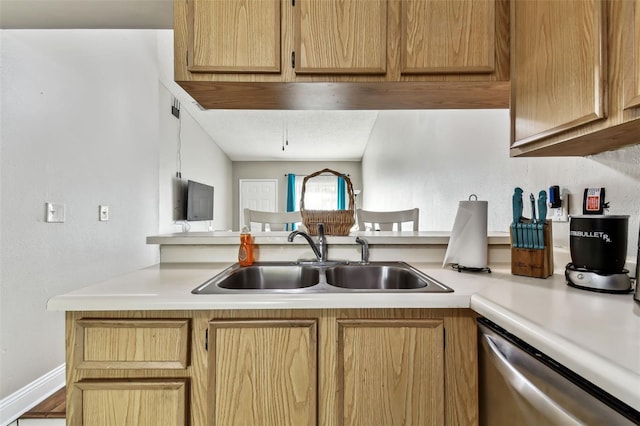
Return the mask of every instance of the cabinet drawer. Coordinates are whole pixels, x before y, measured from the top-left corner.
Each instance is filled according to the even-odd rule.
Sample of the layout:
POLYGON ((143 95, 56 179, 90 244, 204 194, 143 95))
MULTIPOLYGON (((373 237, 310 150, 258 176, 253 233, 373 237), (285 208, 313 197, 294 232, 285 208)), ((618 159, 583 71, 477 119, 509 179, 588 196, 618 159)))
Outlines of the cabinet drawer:
POLYGON ((77 368, 84 369, 186 369, 190 362, 190 319, 81 319, 77 321, 75 359, 77 368))
POLYGON ((113 425, 132 426, 146 425, 169 426, 181 426, 189 424, 188 413, 188 387, 186 379, 131 380, 104 380, 81 381, 72 385, 69 395, 72 415, 68 419, 68 425, 73 426, 89 425, 96 426, 109 426, 113 425))

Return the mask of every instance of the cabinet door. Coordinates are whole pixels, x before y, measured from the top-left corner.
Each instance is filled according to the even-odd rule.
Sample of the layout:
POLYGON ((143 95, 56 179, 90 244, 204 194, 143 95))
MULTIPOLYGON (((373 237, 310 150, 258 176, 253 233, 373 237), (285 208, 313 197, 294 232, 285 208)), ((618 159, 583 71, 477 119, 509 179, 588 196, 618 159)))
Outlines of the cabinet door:
POLYGON ((630 30, 625 35, 626 44, 624 57, 627 62, 625 65, 625 78, 624 83, 625 87, 624 100, 624 104, 625 108, 632 108, 640 106, 640 0, 629 0, 622 3, 626 8, 624 17, 629 21, 628 27, 630 30))
POLYGON ((72 426, 90 425, 95 426, 180 426, 189 424, 187 407, 188 393, 186 379, 118 380, 100 379, 75 383, 72 390, 69 394, 71 398, 67 414, 68 424, 72 426))
POLYGON ((605 117, 606 39, 605 0, 540 0, 536 1, 511 1, 512 49, 512 99, 511 106, 512 142, 514 147, 588 123, 605 117))
POLYGON ((402 0, 401 58, 403 74, 456 73, 492 73, 495 68, 495 29, 496 25, 495 0, 402 0))
POLYGON ((311 73, 332 74, 382 74, 386 73, 387 13, 387 0, 297 0, 295 6, 295 70, 297 74, 311 73))
POLYGON ((444 329, 442 320, 338 320, 338 374, 341 392, 339 404, 344 425, 429 425, 444 424, 444 329))
POLYGON ((280 54, 281 44, 280 0, 194 0, 189 3, 189 21, 188 70, 194 72, 257 73, 279 73, 281 66, 280 54))
POLYGON ((316 425, 317 343, 317 328, 315 320, 252 320, 224 321, 210 321, 209 330, 209 401, 210 405, 209 424, 213 426, 246 425, 276 426, 287 425, 316 425))

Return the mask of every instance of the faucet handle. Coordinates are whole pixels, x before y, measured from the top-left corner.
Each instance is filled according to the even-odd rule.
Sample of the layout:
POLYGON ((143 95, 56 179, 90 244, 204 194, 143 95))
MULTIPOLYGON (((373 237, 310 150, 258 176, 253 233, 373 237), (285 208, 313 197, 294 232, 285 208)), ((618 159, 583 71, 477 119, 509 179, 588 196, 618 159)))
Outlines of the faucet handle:
POLYGON ((368 243, 366 240, 356 236, 356 240, 355 240, 357 244, 361 245, 361 259, 360 263, 361 265, 365 265, 369 264, 369 248, 368 243))
POLYGON ((324 236, 324 223, 319 223, 317 224, 318 234, 320 236, 324 236))

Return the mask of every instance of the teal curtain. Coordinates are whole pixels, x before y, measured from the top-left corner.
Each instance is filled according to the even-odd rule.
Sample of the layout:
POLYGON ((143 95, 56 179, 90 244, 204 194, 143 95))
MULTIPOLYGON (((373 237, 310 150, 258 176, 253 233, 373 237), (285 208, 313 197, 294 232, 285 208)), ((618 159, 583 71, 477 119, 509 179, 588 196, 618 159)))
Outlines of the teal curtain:
MULTIPOLYGON (((289 212, 295 211, 296 202, 295 201, 296 197, 295 190, 295 174, 289 173, 287 176, 287 196, 286 211, 289 212)), ((291 230, 295 230, 297 226, 294 222, 291 225, 291 230)), ((286 230, 289 230, 289 224, 286 225, 286 230)))
POLYGON ((346 182, 343 177, 338 177, 337 194, 337 209, 340 210, 346 210, 346 182))

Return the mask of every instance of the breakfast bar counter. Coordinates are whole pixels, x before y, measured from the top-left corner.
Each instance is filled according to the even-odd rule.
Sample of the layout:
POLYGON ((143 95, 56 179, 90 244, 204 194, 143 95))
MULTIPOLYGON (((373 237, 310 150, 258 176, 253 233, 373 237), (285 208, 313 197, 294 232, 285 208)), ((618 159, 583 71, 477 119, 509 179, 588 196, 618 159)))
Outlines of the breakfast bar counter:
MULTIPOLYGON (((515 335, 635 409, 640 410, 640 303, 634 302, 631 294, 604 294, 567 287, 561 268, 556 265, 556 274, 546 279, 513 276, 508 263, 493 262, 491 273, 458 272, 435 261, 408 261, 411 265, 454 290, 454 293, 404 293, 400 290, 379 292, 333 293, 259 293, 247 291, 200 295, 192 294, 192 290, 234 263, 232 258, 223 261, 205 262, 165 262, 52 298, 48 303, 48 309, 58 311, 159 311, 301 309, 367 309, 400 308, 471 309, 515 335)), ((175 236, 172 244, 188 243, 175 236)), ((359 253, 354 245, 352 254, 357 257, 359 253)), ((371 257, 376 256, 374 242, 371 257)), ((385 257, 392 251, 386 246, 385 257)), ((400 254, 395 260, 404 260, 400 254)))

